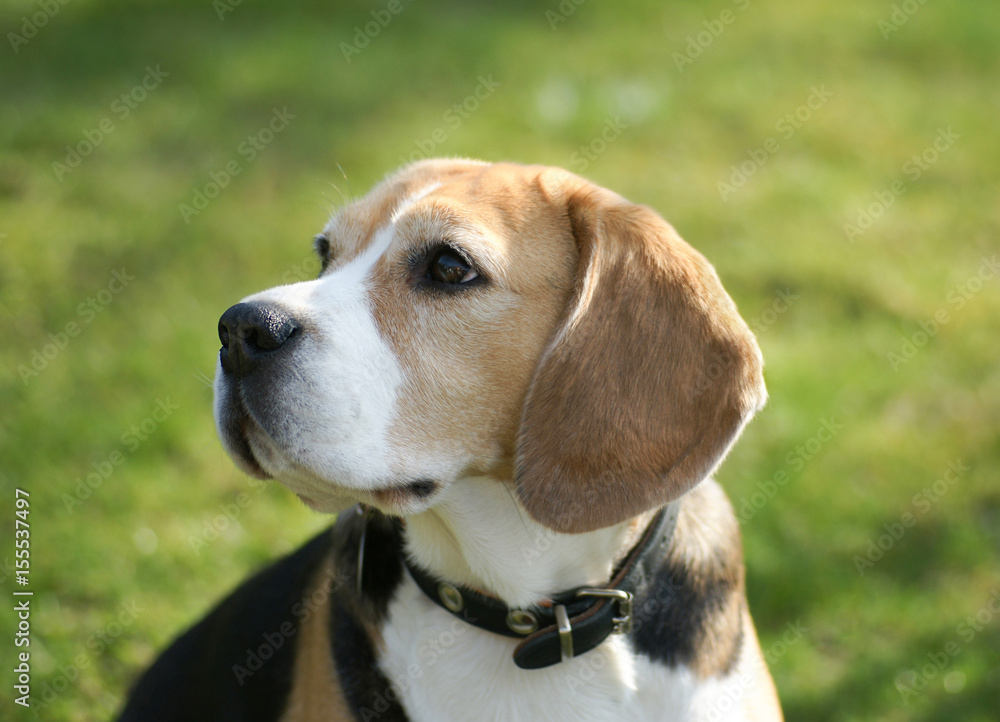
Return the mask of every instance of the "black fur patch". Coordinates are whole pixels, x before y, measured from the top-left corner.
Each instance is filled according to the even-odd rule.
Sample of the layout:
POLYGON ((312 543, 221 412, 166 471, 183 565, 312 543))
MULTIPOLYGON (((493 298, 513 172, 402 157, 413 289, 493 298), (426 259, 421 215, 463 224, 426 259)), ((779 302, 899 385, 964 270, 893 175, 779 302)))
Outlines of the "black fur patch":
POLYGON ((403 577, 397 532, 391 520, 375 512, 367 523, 362 581, 362 599, 358 599, 356 589, 356 569, 362 529, 365 525, 363 518, 353 512, 345 512, 334 529, 338 577, 351 581, 341 587, 333 604, 330 621, 333 657, 345 698, 358 721, 407 722, 408 718, 398 701, 396 693, 377 665, 373 643, 366 629, 380 629, 384 623, 389 605, 403 577))
POLYGON ((366 523, 365 517, 352 509, 344 512, 339 516, 333 530, 335 565, 338 579, 348 580, 348 584, 343 584, 338 596, 359 614, 364 615, 366 621, 377 625, 385 618, 390 602, 403 577, 403 566, 400 554, 401 545, 394 521, 373 509, 366 523), (356 594, 357 563, 362 533, 365 535, 365 543, 362 600, 358 600, 356 594))
POLYGON ((713 674, 726 674, 734 668, 741 650, 743 627, 738 623, 742 610, 741 595, 735 581, 729 577, 719 576, 697 579, 684 566, 672 563, 668 560, 634 599, 634 606, 637 625, 631 636, 634 649, 656 661, 672 666, 684 665, 713 674), (720 619, 733 616, 737 622, 734 626, 724 625, 723 629, 734 631, 733 635, 720 633, 720 619))
POLYGON ((630 636, 635 651, 670 666, 686 665, 702 677, 728 674, 738 661, 743 645, 743 615, 745 608, 744 573, 738 531, 733 520, 731 533, 720 533, 716 528, 707 534, 695 529, 700 523, 696 491, 683 501, 678 530, 660 564, 655 566, 635 595, 633 615, 635 626, 630 636), (708 546, 692 538, 695 534, 713 539, 708 546))

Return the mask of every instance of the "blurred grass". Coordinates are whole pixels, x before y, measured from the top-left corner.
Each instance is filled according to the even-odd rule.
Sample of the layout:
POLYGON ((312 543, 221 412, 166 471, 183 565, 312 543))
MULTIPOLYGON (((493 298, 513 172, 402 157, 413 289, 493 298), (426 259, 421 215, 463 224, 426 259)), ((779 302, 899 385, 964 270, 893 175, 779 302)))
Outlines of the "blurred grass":
MULTIPOLYGON (((308 241, 345 193, 359 195, 410 154, 457 155, 563 165, 660 211, 713 262, 747 320, 756 321, 772 400, 718 474, 738 507, 781 470, 790 479, 743 524, 751 604, 789 720, 995 720, 1000 696, 1000 619, 992 619, 968 641, 956 631, 1000 589, 1000 446, 999 281, 991 277, 961 308, 948 297, 998 251, 1000 6, 987 0, 925 4, 885 40, 878 24, 893 15, 891 3, 586 2, 552 29, 546 14, 559 4, 409 3, 348 63, 341 49, 380 3, 239 4, 220 20, 210 2, 79 2, 63 5, 25 46, 0 48, 0 353, 0 459, 4 540, 13 537, 13 487, 31 491, 34 691, 43 720, 90 720, 109 716, 136 673, 173 636, 255 566, 295 547, 328 520, 308 512, 281 487, 254 488, 224 457, 211 424, 211 387, 219 313, 244 294, 316 272, 308 241), (919 513, 915 498, 958 460, 970 467, 862 577, 854 559, 906 512, 919 513), (907 188, 865 233, 849 242, 843 228, 899 178, 907 188), (232 160, 242 171, 188 224, 178 209, 232 160), (896 687, 953 640, 962 652, 907 700, 896 687), (53 167, 105 117, 116 126, 61 182, 53 167), (780 146, 737 191, 721 197, 718 185, 770 137, 780 146), (251 163, 238 149, 280 108, 296 116, 251 163), (896 371, 889 359, 941 308, 950 320, 896 371), (158 65, 169 74, 124 119, 112 104, 158 65), (941 127, 960 135, 914 182, 903 165, 933 143, 941 127), (679 70, 675 55, 728 8, 735 20, 679 70), (480 75, 501 83, 456 129, 444 114, 476 89, 480 75), (26 383, 19 371, 72 321, 80 331, 26 383), (78 484, 117 451, 123 459, 89 498, 66 508, 78 484), (780 121, 808 101, 815 86, 831 94, 789 138, 780 121), (579 162, 610 119, 627 126, 593 161, 579 162), (829 442, 807 449, 824 418, 844 426, 829 442), (785 651, 778 645, 790 621, 809 630, 785 651), (99 295, 122 270, 135 278, 118 293, 99 295), (178 407, 159 423, 151 420, 159 400, 178 407), (798 297, 777 314, 779 292, 798 297), (93 297, 100 313, 79 309, 93 297)), ((41 5, 17 0, 0 9, 7 41, 41 5)), ((5 603, 0 657, 5 691, 11 688, 13 613, 5 603)), ((0 576, 11 590, 12 545, 5 541, 0 576)), ((28 717, 4 694, 0 718, 28 717)))

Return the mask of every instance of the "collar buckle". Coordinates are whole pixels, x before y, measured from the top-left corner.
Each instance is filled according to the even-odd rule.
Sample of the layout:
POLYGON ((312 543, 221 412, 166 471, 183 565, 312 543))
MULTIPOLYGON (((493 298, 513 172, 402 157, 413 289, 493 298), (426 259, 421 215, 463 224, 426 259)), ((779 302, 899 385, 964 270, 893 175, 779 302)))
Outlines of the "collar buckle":
POLYGON ((574 657, 574 646, 572 634, 573 630, 571 624, 565 605, 556 605, 554 608, 555 617, 557 624, 560 646, 561 661, 565 662, 574 657))
POLYGON ((612 618, 614 625, 612 633, 617 634, 627 634, 633 630, 633 593, 613 588, 585 588, 577 591, 576 596, 581 597, 595 597, 612 599, 618 603, 618 615, 612 618))

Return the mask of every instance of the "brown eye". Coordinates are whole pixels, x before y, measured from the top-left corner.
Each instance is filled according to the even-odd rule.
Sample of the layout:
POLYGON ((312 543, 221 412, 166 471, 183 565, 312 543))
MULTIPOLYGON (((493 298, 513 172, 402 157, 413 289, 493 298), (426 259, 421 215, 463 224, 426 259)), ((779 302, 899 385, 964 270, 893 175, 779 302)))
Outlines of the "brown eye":
POLYGON ((447 284, 462 284, 473 280, 479 276, 478 272, 461 256, 451 249, 445 248, 435 255, 429 267, 429 276, 436 281, 447 284))

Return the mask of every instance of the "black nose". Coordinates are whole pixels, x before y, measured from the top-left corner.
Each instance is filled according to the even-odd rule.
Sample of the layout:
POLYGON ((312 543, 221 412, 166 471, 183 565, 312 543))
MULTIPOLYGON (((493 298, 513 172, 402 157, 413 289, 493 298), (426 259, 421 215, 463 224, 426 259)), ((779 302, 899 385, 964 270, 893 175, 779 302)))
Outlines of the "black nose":
POLYGON ((285 345, 296 333, 300 327, 286 311, 277 306, 258 303, 239 303, 228 309, 220 319, 218 329, 221 343, 220 360, 225 371, 239 375, 248 374, 285 345))

